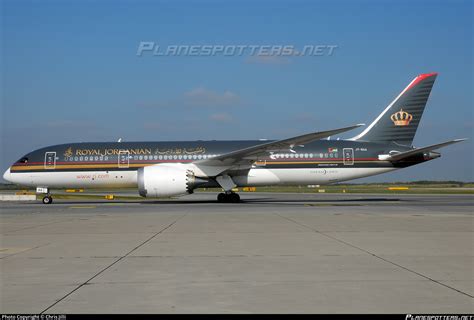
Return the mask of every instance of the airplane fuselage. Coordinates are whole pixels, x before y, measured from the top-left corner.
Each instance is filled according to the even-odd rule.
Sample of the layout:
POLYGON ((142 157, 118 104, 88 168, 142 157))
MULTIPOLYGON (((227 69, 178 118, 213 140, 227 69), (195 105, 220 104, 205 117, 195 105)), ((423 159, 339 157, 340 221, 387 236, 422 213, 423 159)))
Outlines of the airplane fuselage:
MULTIPOLYGON (((57 145, 39 149, 27 154, 11 166, 6 178, 10 181, 27 186, 41 186, 57 188, 83 188, 137 187, 137 170, 142 167, 163 164, 189 164, 269 141, 251 140, 248 141, 197 141, 151 142, 77 143, 57 145)), ((359 178, 387 172, 419 163, 431 159, 426 157, 417 157, 397 163, 381 160, 378 155, 389 153, 394 147, 398 151, 410 150, 410 148, 369 142, 341 140, 319 140, 303 146, 295 146, 293 150, 264 155, 250 167, 237 169, 232 174, 235 184, 239 187, 269 185, 286 185, 327 184, 359 178)), ((217 183, 211 179, 198 187, 218 187, 217 183)))

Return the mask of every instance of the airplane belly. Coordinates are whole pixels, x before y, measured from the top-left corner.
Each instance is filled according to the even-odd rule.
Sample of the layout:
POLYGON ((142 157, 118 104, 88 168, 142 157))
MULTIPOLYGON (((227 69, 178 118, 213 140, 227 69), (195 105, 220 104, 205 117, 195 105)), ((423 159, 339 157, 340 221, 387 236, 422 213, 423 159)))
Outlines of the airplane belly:
POLYGON ((280 185, 293 185, 316 184, 327 184, 354 179, 375 175, 395 170, 395 168, 386 168, 303 168, 281 169, 266 169, 262 168, 249 170, 248 176, 233 177, 233 181, 240 187, 247 186, 280 185))
POLYGON ((51 171, 49 172, 23 172, 12 173, 11 178, 15 183, 28 186, 41 186, 61 188, 87 187, 90 188, 137 187, 137 171, 85 171, 57 172, 51 171))

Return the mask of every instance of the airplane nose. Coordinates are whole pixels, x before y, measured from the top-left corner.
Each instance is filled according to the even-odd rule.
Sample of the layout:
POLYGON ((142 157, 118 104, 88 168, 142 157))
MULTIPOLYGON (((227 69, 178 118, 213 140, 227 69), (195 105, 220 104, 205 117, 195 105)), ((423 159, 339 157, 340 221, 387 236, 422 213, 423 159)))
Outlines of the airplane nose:
POLYGON ((11 182, 11 175, 10 168, 8 168, 3 175, 3 179, 7 181, 11 182))

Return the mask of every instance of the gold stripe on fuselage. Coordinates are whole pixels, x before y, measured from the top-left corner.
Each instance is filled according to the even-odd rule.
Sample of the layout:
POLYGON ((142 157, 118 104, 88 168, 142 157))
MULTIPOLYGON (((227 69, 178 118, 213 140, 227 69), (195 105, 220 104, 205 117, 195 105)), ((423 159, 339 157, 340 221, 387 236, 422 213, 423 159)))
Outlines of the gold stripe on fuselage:
MULTIPOLYGON (((12 171, 17 171, 38 170, 45 169, 49 171, 57 169, 115 169, 138 168, 162 163, 164 164, 168 162, 161 162, 159 163, 133 164, 126 165, 122 166, 118 166, 117 164, 97 164, 61 165, 57 165, 53 168, 47 168, 43 165, 32 165, 12 166, 12 171)), ((269 165, 290 164, 343 164, 343 161, 267 161, 265 162, 256 162, 256 165, 264 166, 265 164, 269 165)), ((385 162, 387 161, 373 160, 366 161, 364 160, 355 160, 354 163, 375 163, 385 162)))

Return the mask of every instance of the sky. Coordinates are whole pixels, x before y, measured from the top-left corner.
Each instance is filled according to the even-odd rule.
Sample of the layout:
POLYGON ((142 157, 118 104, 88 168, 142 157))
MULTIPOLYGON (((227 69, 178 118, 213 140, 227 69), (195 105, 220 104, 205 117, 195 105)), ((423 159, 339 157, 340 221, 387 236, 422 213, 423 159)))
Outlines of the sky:
MULTIPOLYGON (((473 1, 157 1, 22 1, 2 0, 1 4, 1 93, 1 143, 0 170, 4 171, 13 162, 32 150, 52 144, 92 141, 128 141, 280 139, 315 131, 326 130, 361 123, 369 124, 416 75, 435 71, 439 73, 414 142, 414 146, 423 146, 457 138, 466 138, 470 140, 443 149, 440 159, 392 173, 355 181, 453 180, 474 181, 473 50, 473 1), (298 49, 308 45, 334 45, 332 54, 305 56, 223 56, 155 56, 150 52, 136 55, 140 42, 152 42, 162 47, 177 45, 290 45, 298 49)), ((357 134, 357 130, 340 137, 349 138, 357 134)))

